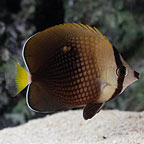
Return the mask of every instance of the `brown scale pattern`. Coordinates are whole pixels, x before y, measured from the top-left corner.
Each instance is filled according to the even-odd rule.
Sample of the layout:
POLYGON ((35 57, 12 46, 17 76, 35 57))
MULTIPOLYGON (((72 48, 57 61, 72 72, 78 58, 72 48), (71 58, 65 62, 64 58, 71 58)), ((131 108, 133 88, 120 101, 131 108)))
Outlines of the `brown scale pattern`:
POLYGON ((52 67, 49 69, 50 77, 52 80, 54 84, 55 90, 56 95, 59 101, 64 104, 69 106, 80 105, 84 105, 89 102, 95 102, 98 97, 100 90, 98 82, 96 82, 96 78, 100 76, 99 74, 99 70, 97 66, 97 62, 96 61, 92 55, 94 51, 94 46, 93 48, 90 44, 91 40, 95 40, 92 38, 84 37, 80 36, 82 37, 77 37, 70 40, 65 44, 64 44, 59 48, 58 48, 56 53, 55 55, 50 61, 52 67))

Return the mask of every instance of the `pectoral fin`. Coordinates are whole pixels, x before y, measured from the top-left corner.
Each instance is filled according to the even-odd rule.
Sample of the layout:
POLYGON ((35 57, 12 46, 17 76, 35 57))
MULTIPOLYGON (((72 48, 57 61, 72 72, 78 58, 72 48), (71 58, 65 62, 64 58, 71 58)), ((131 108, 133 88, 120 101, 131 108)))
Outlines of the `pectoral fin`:
POLYGON ((84 108, 83 112, 83 116, 85 120, 90 119, 97 113, 101 110, 105 103, 88 103, 84 108))

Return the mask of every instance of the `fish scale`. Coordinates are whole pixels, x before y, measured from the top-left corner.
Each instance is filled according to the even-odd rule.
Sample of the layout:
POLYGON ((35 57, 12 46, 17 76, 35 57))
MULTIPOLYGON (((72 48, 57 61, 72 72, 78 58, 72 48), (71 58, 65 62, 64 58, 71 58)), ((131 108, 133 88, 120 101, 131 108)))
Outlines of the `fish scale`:
MULTIPOLYGON (((57 59, 57 63, 56 65, 58 70, 58 72, 60 67, 61 68, 60 70, 65 70, 60 72, 63 73, 64 77, 62 77, 61 85, 56 83, 56 86, 60 87, 58 91, 56 92, 59 99, 59 101, 61 101, 66 104, 66 105, 70 103, 74 104, 78 104, 83 105, 87 102, 89 102, 86 100, 92 101, 96 101, 99 90, 98 91, 97 85, 94 85, 92 88, 91 82, 93 85, 94 81, 94 77, 99 77, 99 75, 96 75, 96 71, 96 70, 93 71, 94 72, 92 75, 92 69, 96 69, 96 67, 90 67, 89 65, 93 66, 96 65, 91 63, 94 62, 93 60, 84 56, 82 54, 80 58, 79 54, 79 48, 82 46, 80 45, 77 40, 79 39, 77 36, 76 41, 72 40, 73 44, 75 42, 75 47, 70 46, 72 45, 70 42, 68 46, 62 46, 65 48, 71 47, 72 48, 68 51, 67 52, 63 51, 60 48, 60 52, 56 52, 58 53, 58 56, 54 56, 55 58, 59 57, 59 59, 57 59), (75 89, 75 85, 71 85, 70 81, 75 81, 76 83, 79 87, 75 89), (79 66, 75 68, 77 69, 70 69, 72 68, 68 66, 70 65, 74 65, 79 66), (79 84, 81 83, 80 78, 83 77, 84 77, 82 83, 85 83, 85 86, 79 84), (83 97, 81 92, 82 90, 84 94, 87 97, 83 99, 82 97, 83 97), (82 70, 81 62, 83 65, 84 70, 82 70), (87 88, 88 87, 87 91, 83 91, 87 88), (70 80, 69 81, 66 79, 70 78, 70 80), (78 47, 77 48, 78 43, 80 46, 78 47), (79 73, 80 74, 83 75, 80 77, 79 73), (66 76, 65 74, 66 72, 67 74, 66 76), (76 79, 76 75, 78 76, 76 79), (88 91, 92 91, 91 93, 88 91), (63 99, 60 98, 64 97, 63 98, 63 99), (89 59, 90 59, 90 63, 89 60, 89 59), (71 63, 73 62, 74 64, 71 63), (73 92, 75 91, 76 93, 73 92), (77 62, 76 60, 77 58, 77 62), (94 74, 95 74, 94 76, 93 75, 94 74), (64 86, 64 90, 63 88, 64 86)), ((62 75, 57 73, 57 75, 61 76, 62 75)), ((87 38, 89 37, 85 38, 83 39, 89 39, 87 38)), ((84 48, 87 49, 87 47, 84 48)), ((82 41, 82 36, 81 39, 82 41)))

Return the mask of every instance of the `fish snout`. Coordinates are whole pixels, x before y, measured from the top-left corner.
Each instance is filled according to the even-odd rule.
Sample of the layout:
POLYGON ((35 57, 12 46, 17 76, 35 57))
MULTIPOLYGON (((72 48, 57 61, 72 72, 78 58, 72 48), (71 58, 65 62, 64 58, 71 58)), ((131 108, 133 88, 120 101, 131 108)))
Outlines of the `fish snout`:
POLYGON ((138 72, 134 71, 134 77, 138 79, 140 79, 140 74, 138 72))

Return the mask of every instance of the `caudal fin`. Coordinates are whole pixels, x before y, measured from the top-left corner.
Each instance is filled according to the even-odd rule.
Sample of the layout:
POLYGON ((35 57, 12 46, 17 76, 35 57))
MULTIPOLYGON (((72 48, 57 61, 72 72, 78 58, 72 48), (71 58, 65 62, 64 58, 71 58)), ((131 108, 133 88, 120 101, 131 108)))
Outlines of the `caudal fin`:
POLYGON ((5 75, 6 83, 6 87, 9 92, 11 96, 15 96, 21 92, 30 82, 31 84, 31 80, 29 72, 28 72, 13 60, 8 62, 6 67, 5 68, 5 75))
POLYGON ((16 63, 15 62, 16 66, 16 78, 15 79, 17 91, 16 95, 20 93, 30 82, 31 84, 30 74, 23 68, 18 64, 16 63))

